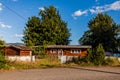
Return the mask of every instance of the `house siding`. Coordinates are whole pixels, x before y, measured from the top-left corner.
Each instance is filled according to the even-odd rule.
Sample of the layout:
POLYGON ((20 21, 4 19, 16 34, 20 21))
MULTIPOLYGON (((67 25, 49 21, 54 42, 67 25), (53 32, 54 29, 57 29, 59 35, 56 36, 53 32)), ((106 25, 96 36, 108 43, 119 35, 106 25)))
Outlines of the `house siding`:
POLYGON ((32 55, 31 52, 32 54, 32 50, 31 50, 26 49, 28 50, 22 50, 20 47, 20 50, 17 46, 17 48, 13 46, 9 46, 5 48, 5 56, 18 56, 16 55, 21 56, 28 56, 32 55))
POLYGON ((15 56, 13 55, 17 56, 15 55, 20 55, 20 50, 17 49, 13 47, 6 47, 5 50, 5 56, 15 56))
POLYGON ((32 50, 28 48, 25 46, 6 46, 5 49, 5 55, 7 58, 8 59, 12 61, 31 61, 29 62, 34 61, 35 61, 35 56, 32 56, 32 50))
MULTIPOLYGON (((71 50, 77 50, 75 49, 61 49, 63 50, 63 54, 61 55, 72 56, 83 56, 81 57, 86 56, 87 52, 87 49, 83 49, 85 48, 81 49, 80 48, 81 52, 77 53, 71 53, 71 50)), ((57 56, 58 54, 58 49, 54 48, 55 49, 57 50, 56 53, 51 53, 51 51, 53 48, 50 49, 47 49, 47 54, 57 56)), ((79 50, 79 49, 78 48, 78 50, 79 50)))
POLYGON ((21 50, 20 52, 20 56, 31 56, 31 51, 29 51, 21 50))

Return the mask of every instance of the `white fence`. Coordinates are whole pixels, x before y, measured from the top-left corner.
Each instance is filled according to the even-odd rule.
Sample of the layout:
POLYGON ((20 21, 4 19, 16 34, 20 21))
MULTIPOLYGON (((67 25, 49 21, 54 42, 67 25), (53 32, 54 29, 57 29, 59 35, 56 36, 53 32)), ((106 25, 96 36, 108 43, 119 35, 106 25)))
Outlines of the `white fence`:
POLYGON ((8 60, 13 61, 25 61, 28 62, 26 61, 30 62, 34 62, 35 60, 35 56, 7 56, 8 60))
POLYGON ((119 63, 120 61, 120 56, 118 59, 119 63))
MULTIPOLYGON (((62 56, 59 58, 61 61, 61 63, 66 63, 68 61, 72 61, 73 57, 79 57, 77 56, 62 56)), ((119 63, 120 61, 120 57, 116 57, 110 56, 112 57, 105 57, 105 58, 118 59, 119 63)))
POLYGON ((107 58, 114 59, 118 59, 119 63, 120 61, 120 57, 108 56, 104 57, 107 58))
POLYGON ((68 61, 72 61, 73 57, 74 56, 62 56, 60 57, 61 63, 66 63, 68 61))

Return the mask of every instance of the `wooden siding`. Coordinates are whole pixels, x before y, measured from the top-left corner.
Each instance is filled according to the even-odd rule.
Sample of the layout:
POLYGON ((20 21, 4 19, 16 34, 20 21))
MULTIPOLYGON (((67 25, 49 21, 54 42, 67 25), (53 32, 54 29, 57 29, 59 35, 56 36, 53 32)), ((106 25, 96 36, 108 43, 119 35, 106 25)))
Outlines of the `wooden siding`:
POLYGON ((5 56, 11 56, 16 55, 20 55, 20 50, 17 49, 13 47, 6 47, 5 50, 5 56))
MULTIPOLYGON (((78 50, 82 50, 79 53, 71 53, 71 50, 76 50, 75 48, 74 49, 68 49, 68 48, 67 49, 62 49, 63 50, 63 54, 60 55, 66 55, 66 56, 82 56, 83 57, 83 56, 86 56, 87 53, 87 49, 86 48, 78 49, 78 50)), ((49 54, 49 55, 54 55, 54 56, 57 56, 58 55, 58 51, 59 49, 56 49, 55 47, 54 49, 56 49, 57 50, 56 53, 51 53, 51 51, 53 48, 52 49, 47 49, 46 53, 47 52, 47 54, 49 54)))
POLYGON ((31 56, 32 54, 32 50, 29 49, 25 47, 20 48, 22 47, 20 46, 21 47, 17 46, 9 46, 5 47, 5 56, 17 56, 15 55, 20 56, 31 56))
POLYGON ((26 50, 28 51, 23 50, 23 52, 21 49, 20 54, 20 56, 31 56, 31 51, 30 51, 26 50))

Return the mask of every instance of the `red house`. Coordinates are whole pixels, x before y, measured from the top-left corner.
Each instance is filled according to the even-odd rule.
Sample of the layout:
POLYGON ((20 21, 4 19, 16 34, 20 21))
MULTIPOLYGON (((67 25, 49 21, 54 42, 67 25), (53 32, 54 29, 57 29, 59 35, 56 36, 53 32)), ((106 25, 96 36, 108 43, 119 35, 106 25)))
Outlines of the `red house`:
POLYGON ((68 58, 81 56, 82 57, 86 56, 87 52, 88 47, 89 48, 93 48, 91 46, 87 46, 73 45, 49 45, 47 48, 46 53, 50 55, 57 56, 59 58, 61 58, 61 56, 67 56, 68 58))

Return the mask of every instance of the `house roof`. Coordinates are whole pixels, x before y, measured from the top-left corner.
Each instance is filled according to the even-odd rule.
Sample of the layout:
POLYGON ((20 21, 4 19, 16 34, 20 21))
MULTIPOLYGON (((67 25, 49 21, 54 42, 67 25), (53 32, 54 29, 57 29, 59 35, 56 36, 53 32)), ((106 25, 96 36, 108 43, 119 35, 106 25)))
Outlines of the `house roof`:
POLYGON ((15 46, 11 45, 13 46, 6 46, 9 47, 13 47, 20 50, 33 50, 29 48, 26 46, 15 46))
POLYGON ((76 49, 83 48, 92 48, 92 46, 88 46, 84 45, 85 46, 77 45, 50 45, 46 48, 78 48, 76 49))

